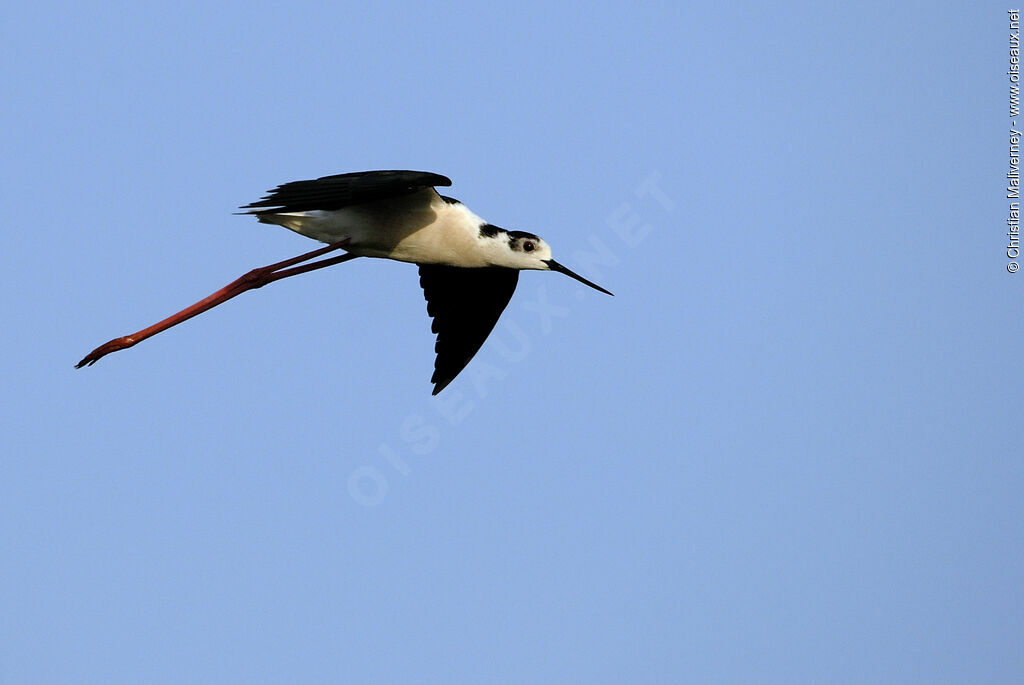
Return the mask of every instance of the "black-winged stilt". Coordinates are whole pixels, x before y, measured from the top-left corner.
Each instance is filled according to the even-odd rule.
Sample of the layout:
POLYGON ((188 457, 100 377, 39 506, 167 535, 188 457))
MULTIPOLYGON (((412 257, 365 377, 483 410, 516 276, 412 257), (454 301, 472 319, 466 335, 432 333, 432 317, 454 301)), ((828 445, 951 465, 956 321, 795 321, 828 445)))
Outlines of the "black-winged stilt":
POLYGON ((203 300, 145 329, 103 344, 77 363, 76 368, 93 364, 106 354, 124 349, 246 291, 289 277, 363 256, 417 263, 433 331, 437 336, 433 395, 439 393, 462 371, 485 341, 515 291, 520 270, 546 270, 560 272, 604 293, 613 294, 552 260, 550 247, 534 233, 504 230, 481 219, 457 200, 437 194, 435 186, 451 186, 451 180, 439 174, 412 171, 370 171, 329 176, 279 185, 261 200, 242 207, 261 222, 280 225, 329 245, 317 250, 251 271, 203 300), (339 248, 347 254, 303 264, 339 248))

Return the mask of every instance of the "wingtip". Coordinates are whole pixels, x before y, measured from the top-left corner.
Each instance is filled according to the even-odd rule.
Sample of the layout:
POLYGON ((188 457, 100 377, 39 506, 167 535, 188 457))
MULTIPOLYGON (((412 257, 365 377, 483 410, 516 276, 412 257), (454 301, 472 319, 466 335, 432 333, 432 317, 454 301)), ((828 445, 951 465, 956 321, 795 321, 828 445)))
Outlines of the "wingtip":
POLYGON ((435 373, 431 378, 430 382, 435 384, 431 394, 431 395, 435 396, 445 389, 455 378, 438 379, 439 374, 435 373))

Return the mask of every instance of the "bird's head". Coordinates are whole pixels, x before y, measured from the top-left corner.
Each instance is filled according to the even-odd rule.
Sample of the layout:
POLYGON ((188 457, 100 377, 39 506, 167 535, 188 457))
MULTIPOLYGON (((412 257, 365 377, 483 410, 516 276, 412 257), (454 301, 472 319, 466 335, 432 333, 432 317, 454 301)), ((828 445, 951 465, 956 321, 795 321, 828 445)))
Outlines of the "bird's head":
MULTIPOLYGON (((509 231, 488 225, 488 228, 493 229, 493 234, 490 238, 499 242, 500 247, 494 261, 494 265, 523 270, 544 270, 560 272, 608 295, 613 295, 609 291, 580 276, 552 259, 551 247, 540 237, 524 231, 509 231)), ((487 229, 481 229, 482 234, 487 229)))

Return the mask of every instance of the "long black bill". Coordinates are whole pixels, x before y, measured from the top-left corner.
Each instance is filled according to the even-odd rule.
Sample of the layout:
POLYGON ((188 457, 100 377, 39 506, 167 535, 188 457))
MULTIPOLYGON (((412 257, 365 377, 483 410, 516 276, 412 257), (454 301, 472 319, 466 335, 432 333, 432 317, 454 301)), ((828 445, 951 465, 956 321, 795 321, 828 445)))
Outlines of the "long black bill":
POLYGON ((544 260, 550 270, 562 273, 603 293, 613 296, 613 293, 580 276, 554 260, 544 260))

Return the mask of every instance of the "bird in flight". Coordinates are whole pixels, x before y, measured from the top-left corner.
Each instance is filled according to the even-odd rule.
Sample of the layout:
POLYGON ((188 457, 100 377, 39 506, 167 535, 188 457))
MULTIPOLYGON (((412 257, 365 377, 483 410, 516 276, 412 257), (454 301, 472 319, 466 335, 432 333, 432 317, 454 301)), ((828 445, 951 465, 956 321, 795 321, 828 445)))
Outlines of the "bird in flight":
POLYGON ((608 295, 613 294, 551 259, 551 249, 543 239, 529 232, 502 229, 483 220, 459 201, 439 194, 434 188, 451 186, 449 178, 430 172, 389 170, 348 173, 286 183, 268 192, 264 198, 241 208, 262 223, 279 225, 328 245, 316 250, 251 271, 206 298, 143 330, 110 341, 90 352, 75 368, 91 365, 109 353, 124 349, 247 291, 278 280, 361 257, 378 257, 417 264, 435 340, 434 396, 455 379, 482 346, 507 305, 517 285, 520 270, 558 271, 608 295), (345 253, 313 261, 339 249, 345 253))

